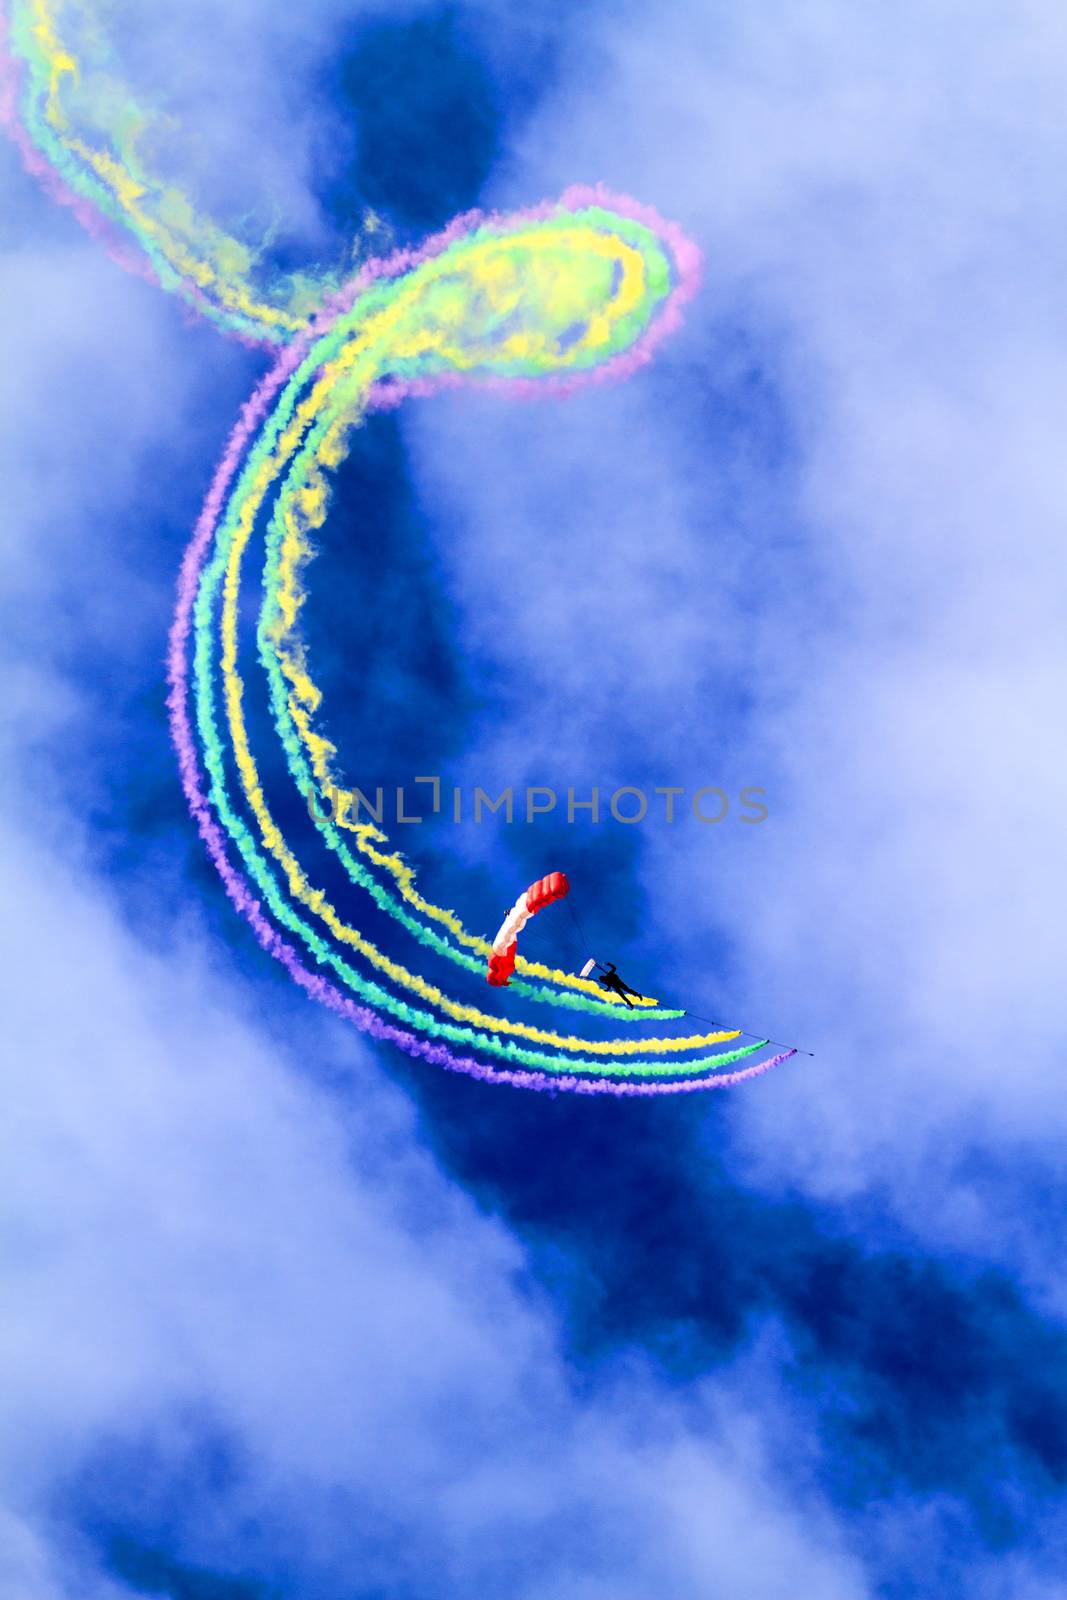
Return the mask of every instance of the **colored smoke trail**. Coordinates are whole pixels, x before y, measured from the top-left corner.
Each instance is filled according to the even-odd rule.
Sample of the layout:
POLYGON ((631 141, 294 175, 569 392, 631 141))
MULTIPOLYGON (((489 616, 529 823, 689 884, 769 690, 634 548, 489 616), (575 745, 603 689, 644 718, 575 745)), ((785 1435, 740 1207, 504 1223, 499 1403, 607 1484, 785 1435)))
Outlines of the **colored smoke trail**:
MULTIPOLYGON (((244 650, 264 687, 299 818, 333 783, 333 745, 315 728, 323 702, 299 629, 304 571, 329 512, 331 480, 366 414, 461 384, 486 386, 514 399, 627 377, 647 361, 695 289, 700 257, 679 230, 633 202, 582 188, 512 217, 463 216, 423 247, 371 262, 342 290, 330 275, 270 277, 257 257, 148 172, 140 155, 154 118, 115 85, 105 40, 86 25, 79 57, 70 45, 76 9, 57 0, 12 0, 0 109, 29 167, 110 244, 117 259, 184 298, 238 338, 287 347, 245 407, 223 457, 182 567, 168 662, 170 714, 182 781, 193 817, 229 896, 263 945, 310 995, 369 1034, 430 1062, 498 1083, 630 1095, 732 1085, 770 1069, 793 1051, 724 1071, 759 1054, 766 1041, 708 1053, 711 1046, 738 1039, 736 1029, 684 1036, 601 1038, 562 1033, 455 998, 417 969, 389 955, 341 914, 305 866, 306 846, 283 832, 267 799, 245 707, 248 692, 241 626, 253 550, 263 569, 254 651, 244 650)), ((315 834, 360 894, 426 953, 473 974, 481 972, 489 943, 418 892, 412 868, 375 827, 357 824, 345 835, 313 804, 315 834)), ((632 1026, 682 1016, 653 1002, 631 1012, 588 980, 520 958, 512 992, 522 999, 632 1026)))
MULTIPOLYGON (((738 1035, 722 1031, 683 1037, 599 1040, 559 1034, 458 1002, 385 954, 346 922, 307 876, 267 805, 243 712, 245 685, 238 668, 243 566, 258 521, 271 494, 276 496, 269 524, 277 553, 264 567, 266 590, 258 633, 261 664, 273 673, 272 704, 298 794, 304 796, 312 769, 324 780, 324 741, 315 749, 308 713, 322 698, 307 672, 296 625, 302 599, 297 574, 328 511, 328 474, 342 459, 351 431, 368 409, 459 381, 488 383, 507 392, 530 393, 541 382, 567 387, 632 371, 677 321, 679 302, 692 291, 696 252, 648 212, 591 191, 573 191, 558 205, 508 219, 464 218, 421 252, 399 256, 363 274, 312 343, 284 361, 255 417, 230 448, 227 481, 203 531, 203 553, 185 600, 195 638, 193 688, 198 746, 207 771, 206 800, 271 917, 356 995, 429 1037, 555 1076, 702 1078, 760 1050, 759 1044, 678 1061, 738 1035), (422 1004, 401 998, 352 966, 352 955, 422 1004), (239 800, 232 794, 227 763, 236 767, 239 800)), ((593 983, 538 967, 532 970, 581 1007, 602 1015, 606 1006, 593 983)), ((442 914, 451 931, 480 949, 451 914, 442 914)), ((365 887, 365 871, 348 855, 353 883, 365 887)), ((330 846, 342 846, 335 828, 319 821, 330 846)), ((184 671, 186 621, 176 660, 184 671)), ((396 913, 395 900, 379 896, 378 907, 396 913)))
MULTIPOLYGON (((299 334, 329 294, 336 292, 348 270, 280 273, 269 269, 266 239, 244 239, 218 225, 161 173, 165 151, 181 137, 177 121, 146 105, 124 78, 118 54, 101 29, 94 7, 76 0, 9 0, 6 17, 0 19, 0 119, 13 134, 29 170, 99 238, 120 264, 179 296, 230 334, 250 343, 280 346, 299 334)), ((377 219, 368 211, 361 231, 372 237, 377 219)))

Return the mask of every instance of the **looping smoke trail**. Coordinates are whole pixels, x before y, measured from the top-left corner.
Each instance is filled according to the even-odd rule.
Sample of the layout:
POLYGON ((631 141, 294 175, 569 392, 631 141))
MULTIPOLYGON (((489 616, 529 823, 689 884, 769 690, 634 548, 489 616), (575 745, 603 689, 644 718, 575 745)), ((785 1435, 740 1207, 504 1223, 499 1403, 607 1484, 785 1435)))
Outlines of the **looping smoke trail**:
MULTIPOLYGON (((0 17, 0 120, 12 132, 29 170, 104 243, 118 263, 179 296, 231 335, 251 344, 280 346, 298 335, 351 269, 351 262, 334 272, 271 271, 265 240, 252 241, 220 227, 159 171, 162 149, 175 142, 176 120, 145 104, 124 79, 116 51, 101 29, 95 6, 66 0, 9 0, 6 17, 0 17)), ((360 231, 370 240, 377 229, 377 217, 368 210, 360 231)))
MULTIPOLYGON (((462 216, 420 249, 372 261, 343 289, 329 274, 270 275, 257 250, 234 239, 149 170, 146 133, 159 119, 124 90, 92 12, 57 0, 12 0, 0 34, 0 112, 33 172, 95 232, 103 235, 117 260, 181 296, 238 339, 287 347, 245 407, 221 461, 182 567, 168 660, 170 716, 183 787, 194 819, 231 899, 259 940, 306 992, 371 1035, 424 1060, 484 1079, 538 1089, 633 1095, 729 1086, 768 1071, 794 1051, 723 1071, 760 1053, 767 1041, 707 1053, 739 1033, 604 1039, 559 1033, 452 997, 422 973, 389 955, 343 916, 310 874, 269 806, 245 711, 241 621, 251 550, 260 551, 262 584, 253 662, 263 676, 277 740, 296 796, 307 803, 331 784, 333 747, 315 726, 323 702, 299 628, 305 570, 329 511, 331 478, 365 415, 460 384, 478 384, 517 399, 625 377, 647 362, 695 289, 700 256, 679 230, 634 202, 585 188, 511 217, 462 216)), ((317 836, 344 870, 348 882, 422 949, 470 973, 481 973, 489 943, 419 893, 411 867, 374 826, 357 824, 346 837, 312 805, 317 836)), ((630 1025, 681 1016, 654 1003, 630 1012, 587 980, 520 958, 513 993, 596 1019, 612 1016, 630 1025)))

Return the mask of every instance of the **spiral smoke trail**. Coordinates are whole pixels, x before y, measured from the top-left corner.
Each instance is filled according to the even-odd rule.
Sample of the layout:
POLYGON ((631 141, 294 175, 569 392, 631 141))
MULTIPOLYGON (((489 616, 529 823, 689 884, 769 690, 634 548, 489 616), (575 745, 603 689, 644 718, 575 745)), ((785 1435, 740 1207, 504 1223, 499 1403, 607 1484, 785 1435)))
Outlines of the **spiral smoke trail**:
MULTIPOLYGON (((318 729, 323 701, 300 629, 306 568, 330 511, 331 482, 367 414, 459 385, 480 386, 514 399, 625 378, 649 360, 697 287, 700 254, 677 228, 631 200, 596 189, 571 189, 560 200, 506 216, 463 215, 420 248, 370 261, 344 286, 330 273, 271 274, 265 251, 236 239, 150 171, 142 154, 154 116, 125 88, 91 8, 44 0, 12 0, 0 45, 0 112, 32 172, 126 265, 183 298, 235 338, 281 349, 275 364, 248 401, 225 450, 182 567, 168 660, 170 716, 182 782, 194 820, 231 899, 259 940, 306 992, 371 1035, 424 1060, 487 1080, 544 1089, 633 1095, 729 1086, 766 1071, 795 1052, 757 1059, 767 1041, 710 1050, 740 1037, 736 1029, 678 1036, 583 1037, 491 1011, 449 995, 420 969, 428 953, 472 974, 483 970, 489 942, 419 893, 412 868, 373 824, 340 827, 317 801, 333 787, 333 747, 318 729), (413 942, 410 965, 391 957, 339 911, 306 864, 311 842, 327 848, 352 887, 413 942), (249 667, 265 690, 276 744, 259 758, 245 708, 249 667), (263 782, 263 760, 281 750, 299 807, 270 808, 263 782), (258 574, 254 641, 241 627, 258 574), (297 838, 279 824, 278 809, 302 819, 297 838)), ((683 1015, 652 1003, 631 1013, 590 981, 520 958, 514 991, 524 1000, 602 1022, 606 1015, 639 1026, 683 1015)))

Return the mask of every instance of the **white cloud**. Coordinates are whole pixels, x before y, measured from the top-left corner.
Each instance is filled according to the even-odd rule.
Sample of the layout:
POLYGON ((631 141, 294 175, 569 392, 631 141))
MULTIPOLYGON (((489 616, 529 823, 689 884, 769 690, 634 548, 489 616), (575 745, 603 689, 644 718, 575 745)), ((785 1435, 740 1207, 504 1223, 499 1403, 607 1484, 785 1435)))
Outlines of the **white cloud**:
POLYGON ((333 1590, 344 1561, 382 1562, 382 1578, 422 1559, 449 1562, 455 1594, 478 1592, 488 1573, 506 1572, 508 1593, 647 1594, 651 1586, 698 1597, 744 1571, 752 1597, 786 1595, 790 1568, 803 1564, 826 1597, 862 1596, 866 1587, 823 1511, 784 1487, 761 1427, 729 1385, 710 1387, 698 1427, 638 1367, 586 1401, 574 1397, 548 1312, 518 1286, 522 1255, 499 1225, 479 1214, 418 1151, 412 1110, 354 1037, 296 1003, 274 1041, 240 1009, 203 947, 180 935, 165 959, 136 945, 102 894, 22 837, 3 836, 4 904, 19 909, 4 931, 9 1077, 2 1141, 5 1176, 5 1302, 20 1309, 0 1333, 6 1381, 0 1424, 0 1483, 29 1543, 58 1491, 88 1468, 104 1441, 151 1446, 173 1470, 187 1447, 189 1415, 209 1415, 249 1463, 224 1518, 200 1530, 178 1524, 175 1552, 194 1564, 264 1568, 286 1548, 333 1590), (377 1551, 343 1528, 346 1507, 371 1509, 392 1532, 377 1551), (243 1556, 221 1527, 256 1512, 276 1531, 243 1556))
POLYGON ((573 36, 564 73, 506 164, 496 201, 516 203, 599 178, 679 218, 706 252, 706 287, 653 375, 567 407, 499 408, 458 396, 407 416, 427 509, 436 514, 454 596, 486 679, 531 685, 506 703, 506 727, 480 731, 479 767, 521 772, 557 748, 582 778, 650 758, 698 783, 724 767, 771 790, 773 819, 760 833, 645 834, 644 886, 668 969, 688 972, 693 994, 712 985, 719 1008, 817 1049, 816 1062, 790 1068, 732 1104, 751 1175, 834 1197, 885 1188, 913 1227, 948 1245, 1014 1258, 1046 1290, 1060 1269, 955 1160, 982 1143, 1011 1161, 1047 1157, 1062 1138, 1060 978, 1067 952, 1057 886, 1065 880, 1067 776, 1058 729, 1067 491, 1059 439, 1067 396, 1061 190, 1067 28, 1045 7, 904 6, 890 13, 814 2, 805 6, 630 8, 573 36), (736 413, 755 377, 784 410, 787 455, 780 469, 759 456, 736 413), (693 890, 714 928, 730 928, 730 967, 691 945, 693 890), (729 329, 738 328, 754 370, 694 367, 730 351, 729 329))

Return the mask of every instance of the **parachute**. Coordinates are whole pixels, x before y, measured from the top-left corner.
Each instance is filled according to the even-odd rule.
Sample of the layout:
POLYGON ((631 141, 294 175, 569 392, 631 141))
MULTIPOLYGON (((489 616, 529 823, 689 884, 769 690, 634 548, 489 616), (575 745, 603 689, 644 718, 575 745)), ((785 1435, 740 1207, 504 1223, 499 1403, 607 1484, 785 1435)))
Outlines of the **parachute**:
POLYGON ((506 917, 492 943, 486 975, 488 983, 493 986, 507 986, 515 965, 517 949, 517 937, 531 917, 548 905, 566 896, 569 891, 569 883, 564 873, 555 871, 534 882, 520 895, 506 917))

